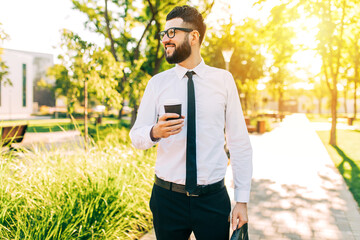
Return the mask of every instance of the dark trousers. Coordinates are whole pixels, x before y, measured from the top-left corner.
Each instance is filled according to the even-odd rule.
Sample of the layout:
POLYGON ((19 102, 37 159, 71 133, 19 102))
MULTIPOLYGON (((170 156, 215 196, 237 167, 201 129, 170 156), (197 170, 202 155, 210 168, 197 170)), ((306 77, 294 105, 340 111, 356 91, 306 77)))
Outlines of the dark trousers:
POLYGON ((157 240, 187 240, 193 231, 197 240, 229 240, 230 217, 231 205, 227 191, 225 187, 216 192, 196 197, 189 197, 184 194, 170 191, 155 185, 154 185, 150 201, 150 208, 153 214, 153 222, 157 240))

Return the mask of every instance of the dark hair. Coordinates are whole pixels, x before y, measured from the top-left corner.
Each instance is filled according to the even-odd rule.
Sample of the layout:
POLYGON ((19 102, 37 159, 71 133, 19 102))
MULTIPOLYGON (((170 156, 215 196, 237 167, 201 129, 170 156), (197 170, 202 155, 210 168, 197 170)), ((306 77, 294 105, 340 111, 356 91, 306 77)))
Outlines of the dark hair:
POLYGON ((206 25, 203 18, 201 14, 196 8, 188 6, 189 5, 185 5, 181 6, 177 6, 167 15, 166 20, 167 21, 176 18, 181 18, 183 21, 192 25, 192 27, 200 33, 200 37, 199 39, 201 44, 204 38, 206 29, 206 25))

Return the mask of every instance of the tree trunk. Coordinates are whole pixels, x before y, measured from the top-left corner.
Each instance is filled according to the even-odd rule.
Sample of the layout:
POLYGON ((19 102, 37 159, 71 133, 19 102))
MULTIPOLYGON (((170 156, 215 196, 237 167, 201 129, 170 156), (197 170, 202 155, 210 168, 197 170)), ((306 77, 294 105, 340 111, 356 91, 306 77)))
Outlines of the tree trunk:
POLYGON ((344 109, 346 115, 348 113, 347 108, 347 92, 348 84, 344 89, 344 109))
POLYGON ((357 102, 356 104, 357 98, 356 94, 357 90, 357 81, 359 81, 359 74, 360 56, 358 42, 360 35, 359 33, 355 35, 355 39, 354 44, 355 49, 354 66, 355 73, 354 80, 354 117, 353 115, 355 121, 356 118, 357 110, 357 102))
POLYGON ((87 124, 88 118, 88 109, 87 111, 88 103, 88 97, 87 84, 87 80, 85 80, 84 85, 84 128, 85 146, 85 150, 87 150, 88 144, 88 122, 87 124))
MULTIPOLYGON (((121 94, 123 92, 124 88, 124 83, 127 81, 127 77, 125 72, 123 68, 122 73, 123 71, 123 76, 120 81, 119 79, 118 86, 119 90, 117 91, 121 94)), ((122 111, 124 107, 124 103, 125 99, 123 98, 122 102, 122 106, 120 110, 119 109, 118 119, 121 120, 122 118, 122 111)))
POLYGON ((336 130, 337 112, 337 91, 336 84, 333 85, 336 86, 332 89, 331 96, 331 109, 332 121, 330 135, 330 139, 329 144, 333 145, 331 146, 335 146, 337 145, 336 136, 336 130))
POLYGON ((123 116, 122 114, 124 107, 124 103, 125 105, 124 99, 122 102, 122 106, 120 110, 119 111, 118 119, 121 120, 123 116))
POLYGON ((119 111, 118 118, 120 120, 121 120, 123 116, 122 115, 123 110, 124 106, 123 105, 119 111))
MULTIPOLYGON (((161 63, 164 56, 164 54, 163 54, 159 57, 158 57, 161 46, 161 42, 159 41, 158 40, 156 51, 156 55, 154 56, 156 56, 155 60, 154 69, 152 73, 152 75, 154 75, 158 73, 160 68, 161 63)), ((160 25, 157 20, 156 22, 157 30, 160 31, 160 25)))
MULTIPOLYGON (((337 145, 336 134, 337 108, 337 100, 338 102, 337 95, 337 79, 339 71, 340 66, 341 52, 343 45, 342 43, 343 39, 344 26, 345 20, 344 22, 346 11, 346 0, 342 0, 342 13, 340 25, 340 35, 338 39, 338 46, 336 56, 336 66, 334 70, 333 66, 334 68, 333 61, 332 42, 330 41, 329 47, 330 53, 329 60, 329 64, 332 81, 331 102, 331 106, 332 122, 330 134, 330 139, 329 143, 334 146, 335 146, 337 145)), ((332 1, 328 0, 329 6, 328 10, 330 14, 330 21, 331 19, 331 2, 332 1)), ((325 71, 326 73, 326 69, 325 67, 325 71)))
POLYGON ((357 102, 356 104, 357 98, 356 94, 357 88, 357 83, 358 79, 356 77, 354 80, 354 116, 353 116, 355 121, 356 117, 357 111, 357 102))
MULTIPOLYGON (((358 71, 359 67, 360 63, 359 64, 359 59, 357 59, 359 58, 355 59, 355 69, 354 86, 354 116, 353 116, 355 121, 356 117, 357 111, 357 102, 356 104, 357 98, 357 94, 356 96, 357 88, 357 82, 359 79, 359 69, 358 71)), ((357 50, 359 49, 357 48, 356 48, 357 50)))
POLYGON ((118 61, 118 58, 115 49, 114 42, 111 31, 110 24, 109 16, 108 15, 107 0, 105 0, 105 9, 104 13, 106 25, 107 32, 110 42, 111 52, 115 60, 118 61))
POLYGON ((144 30, 139 40, 138 39, 137 45, 134 51, 134 60, 138 60, 139 59, 140 51, 140 45, 142 41, 142 40, 145 36, 146 33, 150 27, 154 20, 154 15, 152 15, 152 16, 144 30))
POLYGON ((136 120, 138 107, 137 104, 134 104, 134 105, 131 118, 131 128, 133 126, 136 120))
POLYGON ((119 111, 118 116, 118 120, 122 120, 123 114, 122 116, 123 109, 123 105, 119 111))
POLYGON ((281 89, 279 89, 279 93, 278 108, 278 112, 280 115, 283 111, 283 93, 281 89))
POLYGON ((159 71, 161 64, 162 58, 163 60, 164 55, 160 56, 162 57, 156 59, 155 64, 154 70, 153 71, 153 75, 156 75, 159 71))

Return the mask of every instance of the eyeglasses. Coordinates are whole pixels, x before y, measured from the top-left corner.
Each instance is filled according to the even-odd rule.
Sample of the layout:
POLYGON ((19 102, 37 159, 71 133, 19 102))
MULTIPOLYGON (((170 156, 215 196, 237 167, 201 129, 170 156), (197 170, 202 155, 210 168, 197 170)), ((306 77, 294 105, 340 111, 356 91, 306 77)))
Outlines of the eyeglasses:
POLYGON ((174 38, 175 36, 175 31, 178 30, 179 30, 187 32, 191 32, 195 30, 194 29, 184 28, 177 27, 173 27, 171 28, 170 28, 164 31, 159 32, 160 40, 162 40, 164 38, 165 34, 169 37, 167 38, 174 38))

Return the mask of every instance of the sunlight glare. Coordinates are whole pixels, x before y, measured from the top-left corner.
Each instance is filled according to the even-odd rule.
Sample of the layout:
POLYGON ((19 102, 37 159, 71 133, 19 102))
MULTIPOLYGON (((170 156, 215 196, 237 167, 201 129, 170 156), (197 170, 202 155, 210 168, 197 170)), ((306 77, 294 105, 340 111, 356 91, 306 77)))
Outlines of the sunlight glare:
POLYGON ((344 91, 344 86, 341 84, 339 83, 335 86, 337 86, 337 90, 340 91, 344 91))
POLYGON ((261 91, 265 89, 266 87, 267 86, 263 83, 258 83, 256 89, 257 87, 257 90, 261 91))
POLYGON ((310 83, 302 82, 296 82, 298 83, 294 83, 292 86, 293 88, 297 90, 301 89, 308 90, 312 90, 314 89, 314 85, 310 83))

